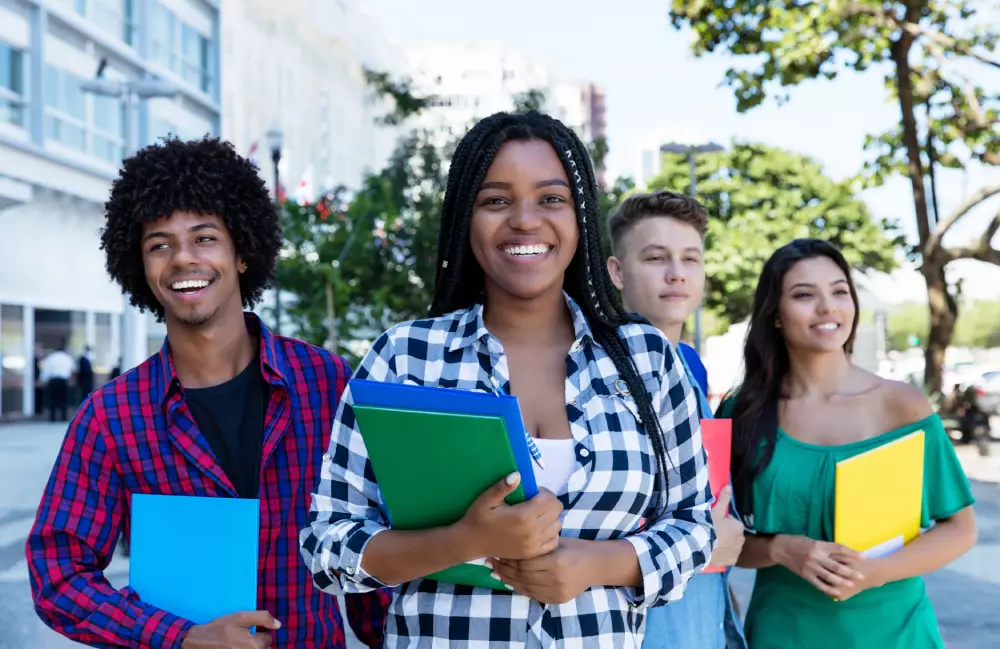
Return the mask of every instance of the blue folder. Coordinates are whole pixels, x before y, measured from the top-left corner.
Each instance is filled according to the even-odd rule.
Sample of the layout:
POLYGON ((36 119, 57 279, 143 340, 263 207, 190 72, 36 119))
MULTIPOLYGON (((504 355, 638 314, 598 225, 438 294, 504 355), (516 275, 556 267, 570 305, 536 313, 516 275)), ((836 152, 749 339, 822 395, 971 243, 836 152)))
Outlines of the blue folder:
POLYGON ((499 417, 503 419, 521 479, 521 484, 526 500, 538 494, 531 455, 527 445, 525 429, 517 396, 447 388, 423 386, 359 379, 354 379, 349 382, 353 402, 358 405, 416 411, 448 413, 499 417))
POLYGON ((259 500, 224 497, 201 497, 145 494, 134 493, 131 497, 131 522, 129 584, 143 602, 198 624, 203 624, 221 616, 241 611, 251 611, 257 608, 258 555, 260 520, 259 500))

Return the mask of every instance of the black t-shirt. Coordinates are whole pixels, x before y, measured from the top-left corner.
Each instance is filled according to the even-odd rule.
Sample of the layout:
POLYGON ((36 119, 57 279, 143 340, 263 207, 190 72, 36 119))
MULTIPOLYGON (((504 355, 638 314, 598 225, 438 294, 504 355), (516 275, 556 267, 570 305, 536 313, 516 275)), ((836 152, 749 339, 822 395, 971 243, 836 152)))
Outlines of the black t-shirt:
POLYGON ((185 399, 199 429, 209 444, 223 470, 232 483, 241 498, 256 498, 258 493, 264 423, 268 391, 260 369, 259 357, 255 357, 246 368, 230 381, 212 387, 184 390, 185 399))

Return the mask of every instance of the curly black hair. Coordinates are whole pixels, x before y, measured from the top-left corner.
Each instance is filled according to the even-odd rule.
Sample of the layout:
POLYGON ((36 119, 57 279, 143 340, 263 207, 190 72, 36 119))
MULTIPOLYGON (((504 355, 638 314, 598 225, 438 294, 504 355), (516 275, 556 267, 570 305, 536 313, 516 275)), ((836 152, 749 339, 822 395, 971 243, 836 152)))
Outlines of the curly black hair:
POLYGON ((140 241, 144 224, 183 211, 220 217, 229 229, 237 253, 247 265, 247 270, 239 276, 241 296, 244 308, 253 308, 261 299, 263 292, 273 278, 282 240, 279 217, 268 190, 255 165, 237 153, 231 143, 214 137, 185 141, 171 135, 125 159, 105 205, 106 224, 101 233, 101 249, 106 252, 106 270, 130 297, 131 304, 143 311, 149 310, 162 322, 164 311, 146 281, 140 241))

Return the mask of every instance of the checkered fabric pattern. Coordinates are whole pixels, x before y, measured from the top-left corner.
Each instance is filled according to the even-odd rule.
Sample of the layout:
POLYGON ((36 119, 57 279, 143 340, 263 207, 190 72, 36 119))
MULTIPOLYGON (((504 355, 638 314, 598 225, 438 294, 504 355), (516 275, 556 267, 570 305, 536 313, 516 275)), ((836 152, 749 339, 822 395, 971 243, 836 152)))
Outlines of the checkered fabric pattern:
MULTIPOLYGON (((578 462, 563 496, 563 536, 594 540, 627 539, 636 551, 643 578, 642 587, 597 587, 562 605, 545 605, 515 593, 422 580, 395 585, 385 633, 387 647, 640 647, 646 607, 680 599, 690 577, 709 561, 715 537, 710 518, 710 494, 706 457, 701 438, 696 396, 672 347, 659 331, 648 325, 630 324, 620 328, 669 438, 667 448, 669 473, 666 512, 645 531, 638 532, 652 497, 656 464, 651 443, 640 424, 637 405, 619 380, 613 361, 594 339, 584 314, 567 295, 577 336, 567 358, 566 405, 578 462)), ((387 527, 377 484, 353 415, 349 384, 335 419, 329 451, 324 457, 318 492, 313 497, 312 524, 301 533, 303 556, 319 588, 331 594, 365 592, 387 586, 361 568, 367 541, 387 527)), ((509 369, 500 341, 488 332, 482 318, 482 304, 441 317, 400 324, 379 337, 355 374, 359 378, 490 392, 492 376, 509 393, 509 369)))
MULTIPOLYGON (((71 423, 47 485, 26 548, 36 612, 44 622, 63 635, 93 647, 178 649, 193 623, 141 602, 140 595, 128 587, 115 591, 103 575, 121 533, 129 534, 130 493, 238 497, 184 403, 182 388, 173 367, 167 343, 158 354, 88 396, 71 423)), ((308 523, 309 492, 316 483, 333 416, 350 371, 342 359, 306 343, 272 335, 253 314, 246 314, 247 328, 260 339, 261 374, 271 387, 265 420, 260 491, 261 515, 258 603, 284 624, 273 636, 275 649, 344 648, 345 637, 337 601, 311 588, 311 574, 303 567, 298 550, 298 531, 308 523)), ((351 629, 369 646, 381 646, 388 591, 374 591, 345 598, 351 629)))

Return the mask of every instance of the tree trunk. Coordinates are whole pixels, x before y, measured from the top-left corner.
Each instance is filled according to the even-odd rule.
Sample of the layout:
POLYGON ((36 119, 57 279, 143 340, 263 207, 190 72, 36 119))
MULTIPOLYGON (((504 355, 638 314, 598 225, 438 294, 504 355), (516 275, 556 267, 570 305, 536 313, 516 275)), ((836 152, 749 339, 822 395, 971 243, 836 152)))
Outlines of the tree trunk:
POLYGON ((925 355, 924 390, 930 392, 938 391, 941 384, 941 371, 945 351, 950 343, 956 317, 957 308, 947 291, 943 260, 937 251, 927 250, 931 232, 921 155, 921 148, 916 119, 911 70, 908 59, 913 39, 908 33, 904 32, 892 48, 892 57, 896 67, 899 103, 901 111, 902 139, 907 152, 908 172, 912 188, 920 253, 922 257, 922 271, 927 287, 931 326, 926 340, 925 355))
POLYGON ((958 313, 957 304, 949 292, 945 276, 945 266, 939 253, 926 256, 921 270, 927 284, 930 315, 930 328, 925 349, 925 364, 924 379, 925 391, 932 393, 942 391, 942 382, 941 369, 944 363, 946 351, 952 338, 958 313))

